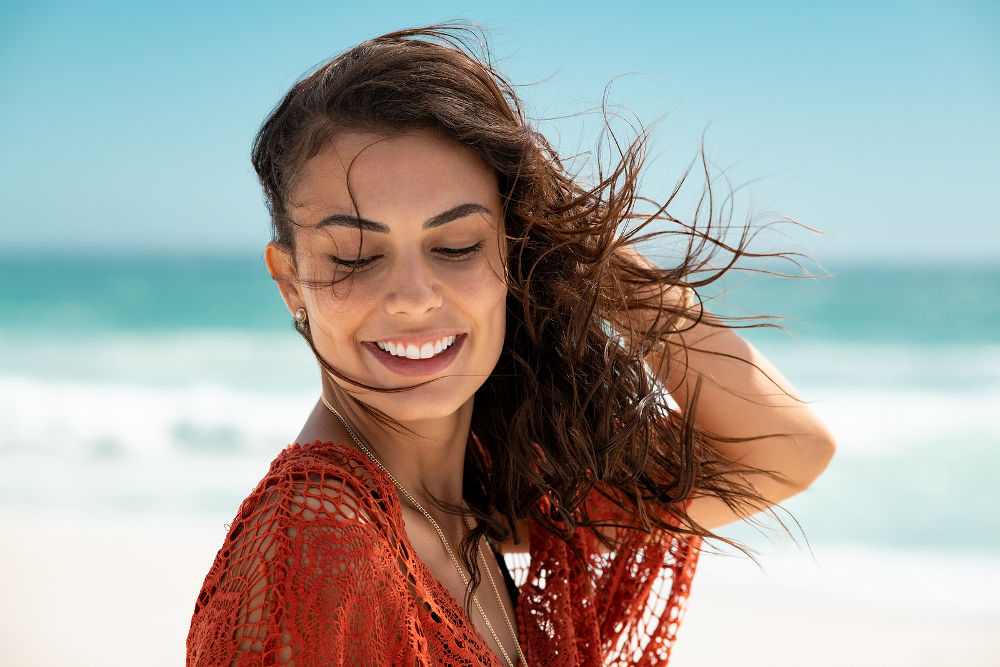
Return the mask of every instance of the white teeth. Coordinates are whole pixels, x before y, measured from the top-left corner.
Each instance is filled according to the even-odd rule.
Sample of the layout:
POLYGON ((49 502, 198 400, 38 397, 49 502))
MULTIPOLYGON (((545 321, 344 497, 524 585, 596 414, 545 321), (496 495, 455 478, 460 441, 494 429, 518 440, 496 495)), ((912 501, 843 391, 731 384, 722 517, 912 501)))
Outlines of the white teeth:
POLYGON ((415 344, 404 345, 400 343, 395 343, 387 341, 380 341, 376 342, 376 346, 392 355, 412 359, 427 359, 435 356, 447 349, 455 342, 457 336, 449 336, 435 341, 425 343, 418 348, 415 344))

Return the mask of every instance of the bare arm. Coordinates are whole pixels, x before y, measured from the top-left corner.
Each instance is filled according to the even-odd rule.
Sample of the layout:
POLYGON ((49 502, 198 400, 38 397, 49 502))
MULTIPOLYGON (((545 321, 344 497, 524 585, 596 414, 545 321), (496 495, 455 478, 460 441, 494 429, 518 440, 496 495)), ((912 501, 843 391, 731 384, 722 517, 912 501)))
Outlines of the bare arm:
MULTIPOLYGON (((709 443, 723 457, 741 464, 777 472, 786 479, 784 483, 762 474, 746 474, 739 480, 752 485, 770 507, 806 489, 826 468, 836 449, 834 437, 785 378, 763 355, 737 333, 706 312, 699 323, 683 322, 677 327, 686 331, 673 335, 670 353, 672 362, 667 369, 663 349, 646 355, 645 362, 672 396, 682 411, 688 412, 695 384, 701 378, 694 423, 706 432, 725 437, 758 438, 749 441, 730 443, 709 438, 709 443)), ((711 530, 745 518, 753 511, 740 515, 717 497, 697 495, 697 489, 688 509, 688 516, 703 528, 711 530)), ((527 553, 527 541, 515 545, 511 539, 497 545, 503 554, 527 553)), ((690 293, 664 295, 664 299, 670 299, 697 308, 690 293)), ((630 248, 624 247, 619 251, 635 260, 650 265, 647 260, 630 248)), ((632 328, 640 332, 644 330, 642 322, 632 321, 632 328)), ((624 328, 617 322, 616 327, 626 335, 624 328)), ((527 531, 526 526, 519 526, 519 533, 527 531)))
MULTIPOLYGON (((709 444, 722 456, 738 463, 778 472, 788 480, 783 482, 759 473, 743 475, 743 479, 754 486, 770 507, 806 489, 826 468, 836 449, 834 437, 809 406, 802 401, 793 387, 765 357, 737 333, 706 312, 700 322, 691 326, 691 320, 684 322, 670 339, 671 365, 664 364, 665 348, 661 346, 646 357, 647 364, 684 412, 688 411, 697 380, 701 383, 694 416, 695 424, 709 433, 724 437, 759 438, 750 441, 731 443, 709 438, 709 444)), ((696 495, 688 510, 690 517, 704 528, 712 529, 745 518, 717 498, 696 495)), ((691 293, 666 295, 691 304, 691 293)), ((638 261, 649 262, 632 250, 628 250, 638 261)))

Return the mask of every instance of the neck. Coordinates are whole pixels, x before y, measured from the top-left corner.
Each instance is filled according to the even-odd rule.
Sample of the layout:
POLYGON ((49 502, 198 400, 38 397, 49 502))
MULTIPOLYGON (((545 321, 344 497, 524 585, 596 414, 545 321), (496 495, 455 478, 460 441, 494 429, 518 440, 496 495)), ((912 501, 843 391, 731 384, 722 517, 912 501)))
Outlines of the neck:
MULTIPOLYGON (((473 402, 472 398, 454 413, 441 417, 400 422, 404 429, 399 433, 371 418, 337 387, 324 380, 324 397, 345 420, 354 434, 406 491, 416 498, 424 508, 436 516, 440 514, 430 501, 430 495, 450 503, 461 504, 466 444, 470 430, 473 402)), ((329 427, 322 430, 337 434, 337 439, 352 446, 357 446, 340 421, 323 403, 318 402, 314 416, 322 415, 329 427)), ((405 495, 400 493, 401 502, 410 504, 405 495)))

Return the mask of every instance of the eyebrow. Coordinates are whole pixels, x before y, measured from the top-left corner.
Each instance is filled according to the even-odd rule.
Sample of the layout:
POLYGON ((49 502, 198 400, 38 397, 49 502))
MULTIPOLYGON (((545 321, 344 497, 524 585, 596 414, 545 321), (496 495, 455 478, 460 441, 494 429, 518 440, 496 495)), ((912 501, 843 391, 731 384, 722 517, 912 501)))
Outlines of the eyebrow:
MULTIPOLYGON (((390 228, 385 224, 350 215, 340 214, 334 214, 324 218, 317 223, 316 228, 328 226, 341 226, 381 233, 390 233, 390 228)), ((478 212, 489 215, 491 211, 484 205, 476 203, 464 203, 430 218, 422 224, 422 229, 431 229, 478 212)))

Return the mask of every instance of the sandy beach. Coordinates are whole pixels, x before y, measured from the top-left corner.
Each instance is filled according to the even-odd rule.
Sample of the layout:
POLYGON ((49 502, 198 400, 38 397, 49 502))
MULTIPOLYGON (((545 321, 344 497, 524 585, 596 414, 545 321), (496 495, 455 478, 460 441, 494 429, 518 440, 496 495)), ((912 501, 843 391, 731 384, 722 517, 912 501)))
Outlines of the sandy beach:
MULTIPOLYGON (((897 559, 890 568, 858 554, 814 550, 818 563, 800 555, 761 554, 763 572, 750 562, 703 553, 686 616, 671 662, 672 667, 842 665, 970 666, 1000 665, 994 641, 1000 625, 995 592, 1000 589, 1000 572, 991 561, 938 562, 925 556, 897 559)), ((48 519, 32 522, 8 515, 1 520, 4 566, 0 572, 0 636, 6 649, 3 664, 17 667, 143 665, 152 667, 183 665, 186 633, 197 592, 224 534, 224 527, 159 519, 128 522, 115 520, 74 523, 48 519)))
POLYGON ((1000 625, 999 618, 937 615, 933 607, 908 610, 866 609, 863 591, 858 591, 856 605, 840 604, 821 599, 807 600, 781 595, 759 600, 743 595, 728 595, 723 591, 706 591, 695 588, 686 619, 670 663, 672 667, 741 667, 844 666, 890 666, 923 667, 1000 665, 1000 656, 996 649, 996 638, 1000 625))
MULTIPOLYGON (((718 448, 728 458, 770 469, 799 492, 758 517, 771 531, 740 521, 717 530, 755 550, 758 560, 702 550, 669 667, 1000 667, 1000 229, 992 193, 1000 179, 1000 1, 893 3, 610 2, 569 5, 519 0, 502 3, 97 3, 12 0, 0 3, 0 76, 4 231, 0 256, 0 667, 183 667, 195 599, 238 510, 293 439, 338 438, 311 418, 334 366, 372 388, 418 384, 369 362, 363 340, 447 327, 467 336, 432 384, 395 417, 419 426, 442 416, 441 386, 461 389, 462 423, 483 433, 484 383, 505 388, 510 405, 484 436, 496 462, 552 441, 546 424, 520 426, 527 400, 550 412, 577 405, 579 448, 543 450, 540 484, 511 486, 528 505, 551 493, 550 460, 582 457, 594 477, 609 482, 641 468, 673 502, 711 490, 715 466, 651 466, 647 454, 660 447, 684 458, 690 431, 625 452, 617 428, 656 401, 682 408, 681 373, 708 392, 683 406, 702 445, 719 435, 763 436, 718 448), (615 237, 661 269, 661 277, 693 286, 707 319, 721 318, 752 350, 729 336, 701 340, 741 353, 706 364, 677 350, 659 382, 625 397, 605 390, 637 376, 617 362, 603 379, 596 355, 548 365, 581 345, 617 355, 608 324, 637 305, 599 238, 615 237), (408 33, 481 58, 485 71, 454 52, 391 89, 349 88, 380 102, 369 120, 311 136, 275 125, 283 97, 334 57, 380 34, 442 22, 449 27, 408 33), (380 222, 357 246, 377 270, 358 275, 358 290, 329 283, 356 230, 319 225, 339 210, 380 222), (329 149, 356 127, 398 129, 372 144, 347 181, 329 149), (814 424, 811 410, 836 440, 836 454, 817 479, 803 463, 814 424), (448 78, 459 85, 433 98, 447 142, 410 131, 429 123, 412 101, 448 78), (307 345, 284 298, 300 287, 317 340, 307 345), (295 241, 295 276, 264 260, 271 240, 295 241), (492 92, 478 102, 460 92, 476 71, 492 92), (797 407, 740 410, 738 403, 781 404, 786 379, 797 407), (399 308, 401 291, 438 295, 420 307, 399 308), (471 213, 446 225, 421 225, 446 209, 471 213), (502 337, 506 346, 490 382, 483 374, 502 337), (568 320, 589 326, 585 337, 565 330, 568 320), (753 365, 772 381, 750 387, 753 365), (800 531, 812 549, 783 542, 800 531), (510 344, 534 370, 511 361, 510 344)), ((413 372, 430 373, 434 364, 404 362, 413 372)), ((346 96, 338 120, 354 115, 346 96)))

